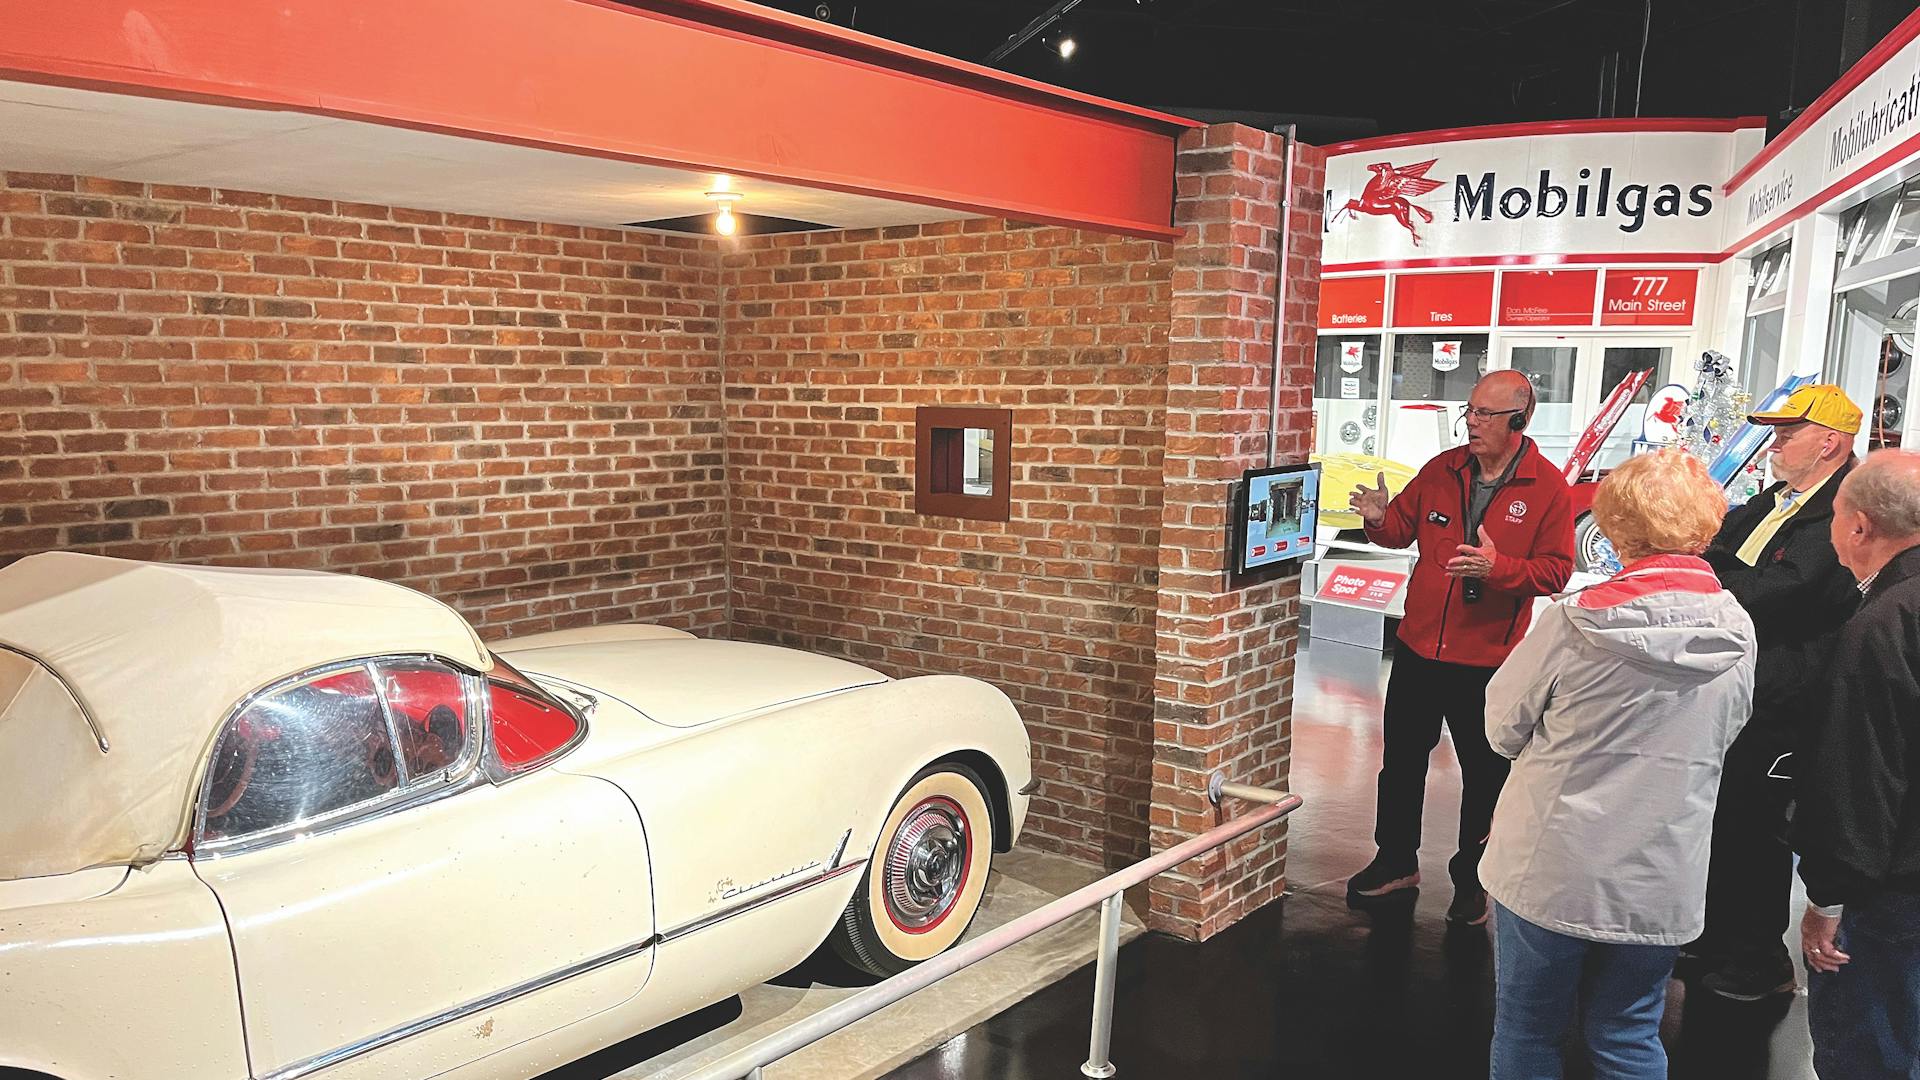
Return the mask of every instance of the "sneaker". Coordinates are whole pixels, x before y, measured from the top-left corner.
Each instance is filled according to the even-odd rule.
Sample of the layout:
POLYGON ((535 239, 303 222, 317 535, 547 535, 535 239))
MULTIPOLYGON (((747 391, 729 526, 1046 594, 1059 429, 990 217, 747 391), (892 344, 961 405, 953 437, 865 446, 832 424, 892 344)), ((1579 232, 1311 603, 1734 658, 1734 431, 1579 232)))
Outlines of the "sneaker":
POLYGON ((1730 1000, 1750 1002, 1794 992, 1798 986, 1791 958, 1782 943, 1767 951, 1737 955, 1700 979, 1701 985, 1713 993, 1730 1000))
POLYGON ((1346 885, 1349 898, 1379 898, 1398 891, 1417 887, 1421 881, 1416 861, 1410 858, 1404 859, 1391 858, 1382 852, 1368 866, 1350 879, 1346 885))
POLYGON ((1484 925, 1488 920, 1490 908, 1486 891, 1476 887, 1457 887, 1454 897, 1445 915, 1448 924, 1475 926, 1484 925))

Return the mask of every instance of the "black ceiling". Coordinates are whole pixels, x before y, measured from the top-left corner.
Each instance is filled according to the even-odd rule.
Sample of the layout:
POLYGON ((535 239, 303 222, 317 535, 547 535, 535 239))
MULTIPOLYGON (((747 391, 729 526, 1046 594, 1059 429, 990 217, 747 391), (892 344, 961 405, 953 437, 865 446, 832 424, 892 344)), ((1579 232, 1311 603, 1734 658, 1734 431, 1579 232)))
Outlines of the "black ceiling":
MULTIPOLYGON (((1917 6, 1920 0, 1651 0, 1617 0, 1080 0, 1046 34, 1021 46, 995 65, 1006 71, 1106 97, 1212 119, 1234 117, 1266 127, 1295 120, 1308 141, 1502 122, 1635 115, 1651 116, 1767 116, 1775 132, 1917 6), (1071 33, 1078 50, 1065 60, 1050 46, 1054 34, 1071 33)), ((1053 6, 1056 0, 774 0, 773 6, 976 63, 1053 6)))

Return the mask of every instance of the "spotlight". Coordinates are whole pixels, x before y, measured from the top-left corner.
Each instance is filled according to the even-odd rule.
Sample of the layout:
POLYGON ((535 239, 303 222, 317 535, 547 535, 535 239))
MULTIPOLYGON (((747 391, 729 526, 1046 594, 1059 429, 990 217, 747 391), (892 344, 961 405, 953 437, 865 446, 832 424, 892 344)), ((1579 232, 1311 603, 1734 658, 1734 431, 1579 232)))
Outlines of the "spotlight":
POLYGON ((1074 38, 1070 36, 1064 36, 1059 41, 1057 47, 1060 56, 1064 59, 1071 59, 1077 50, 1077 44, 1074 38))

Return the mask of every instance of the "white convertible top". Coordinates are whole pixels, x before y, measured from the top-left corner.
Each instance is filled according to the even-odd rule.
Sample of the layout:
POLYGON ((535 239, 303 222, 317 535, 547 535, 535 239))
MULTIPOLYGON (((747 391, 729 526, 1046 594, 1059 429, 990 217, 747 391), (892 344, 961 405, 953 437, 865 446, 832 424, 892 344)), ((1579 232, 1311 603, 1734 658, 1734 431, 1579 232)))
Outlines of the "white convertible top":
POLYGON ((48 553, 22 559, 0 570, 0 880, 59 874, 103 864, 144 864, 185 843, 200 771, 222 720, 241 699, 285 677, 331 661, 394 653, 433 653, 480 671, 492 666, 486 650, 465 620, 446 605, 401 586, 366 578, 315 571, 212 567, 147 563, 68 553, 48 553))

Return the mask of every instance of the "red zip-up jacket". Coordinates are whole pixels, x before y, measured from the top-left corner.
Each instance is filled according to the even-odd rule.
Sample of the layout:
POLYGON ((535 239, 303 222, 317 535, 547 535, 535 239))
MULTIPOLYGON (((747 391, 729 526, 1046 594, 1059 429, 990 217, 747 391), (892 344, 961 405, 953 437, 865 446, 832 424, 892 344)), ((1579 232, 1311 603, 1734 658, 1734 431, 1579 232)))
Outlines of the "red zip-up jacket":
POLYGON ((1482 523, 1497 550, 1492 572, 1484 580, 1481 600, 1468 604, 1462 595, 1461 580, 1447 575, 1445 568, 1463 542, 1479 546, 1479 539, 1465 534, 1471 476, 1470 453, 1464 446, 1448 450, 1431 459, 1389 505, 1382 526, 1365 530, 1369 541, 1391 549, 1415 545, 1419 555, 1412 572, 1398 638, 1422 657, 1476 667, 1498 667, 1529 627, 1533 598, 1563 590, 1572 573, 1574 545, 1569 491, 1559 469, 1546 460, 1532 440, 1523 436, 1520 458, 1508 483, 1495 491, 1482 523))

